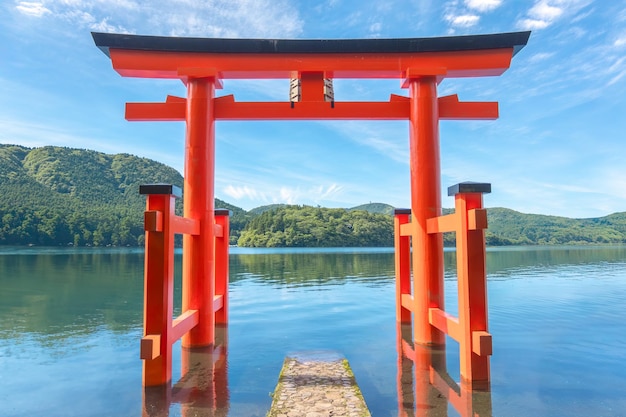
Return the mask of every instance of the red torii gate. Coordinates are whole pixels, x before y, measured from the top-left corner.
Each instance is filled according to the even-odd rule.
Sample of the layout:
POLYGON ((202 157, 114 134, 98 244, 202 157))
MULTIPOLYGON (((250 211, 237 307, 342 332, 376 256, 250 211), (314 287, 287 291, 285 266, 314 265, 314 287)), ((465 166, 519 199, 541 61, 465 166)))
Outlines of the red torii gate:
MULTIPOLYGON (((144 360, 144 385, 160 385, 171 381, 171 345, 182 336, 184 348, 213 345, 215 322, 227 322, 228 240, 228 216, 214 211, 214 124, 216 120, 300 120, 329 119, 408 120, 410 125, 411 209, 396 212, 396 250, 397 322, 410 322, 413 313, 413 341, 422 345, 444 345, 445 333, 459 341, 461 348, 461 378, 470 387, 488 387, 491 338, 487 330, 484 236, 486 216, 482 206, 482 193, 490 191, 490 184, 461 183, 450 188, 449 193, 456 196, 456 214, 441 217, 439 135, 438 120, 494 119, 498 117, 498 102, 460 102, 456 96, 437 97, 437 86, 444 78, 498 76, 509 68, 512 57, 527 44, 530 32, 429 38, 337 40, 287 40, 184 38, 92 33, 96 45, 111 59, 113 67, 120 75, 127 77, 180 79, 187 87, 187 98, 168 96, 164 103, 127 103, 125 119, 135 121, 186 121, 186 135, 184 179, 184 217, 173 215, 173 200, 181 193, 175 186, 145 186, 140 192, 148 195, 146 216, 145 329, 141 352, 144 360), (324 101, 324 80, 335 78, 377 79, 396 78, 409 90, 409 97, 393 95, 385 102, 356 102, 324 101), (298 102, 236 102, 233 96, 214 97, 223 79, 299 79, 301 95, 298 102), (452 317, 443 310, 443 232, 456 231, 459 266, 459 319, 452 317), (174 233, 183 234, 183 314, 175 320, 171 319, 173 239, 174 233), (410 281, 412 268, 413 294, 410 281)), ((414 355, 407 346, 408 357, 414 355)))

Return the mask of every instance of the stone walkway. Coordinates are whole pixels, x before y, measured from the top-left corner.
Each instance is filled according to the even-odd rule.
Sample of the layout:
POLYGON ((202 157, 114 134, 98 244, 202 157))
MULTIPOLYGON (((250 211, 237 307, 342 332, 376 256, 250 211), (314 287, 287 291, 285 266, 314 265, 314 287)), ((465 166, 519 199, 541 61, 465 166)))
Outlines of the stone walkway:
POLYGON ((286 357, 277 386, 274 392, 272 405, 267 417, 332 417, 338 416, 355 417, 371 417, 347 360, 341 359, 327 360, 286 357))

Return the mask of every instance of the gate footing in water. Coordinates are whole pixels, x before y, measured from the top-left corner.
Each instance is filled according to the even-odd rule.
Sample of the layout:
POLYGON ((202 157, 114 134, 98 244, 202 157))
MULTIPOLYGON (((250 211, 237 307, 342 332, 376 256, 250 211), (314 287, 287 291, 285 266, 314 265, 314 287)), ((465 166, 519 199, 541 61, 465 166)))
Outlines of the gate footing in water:
POLYGON ((272 405, 267 417, 325 417, 329 416, 366 417, 371 416, 348 362, 345 358, 337 357, 331 358, 327 357, 294 355, 285 359, 273 397, 272 405))

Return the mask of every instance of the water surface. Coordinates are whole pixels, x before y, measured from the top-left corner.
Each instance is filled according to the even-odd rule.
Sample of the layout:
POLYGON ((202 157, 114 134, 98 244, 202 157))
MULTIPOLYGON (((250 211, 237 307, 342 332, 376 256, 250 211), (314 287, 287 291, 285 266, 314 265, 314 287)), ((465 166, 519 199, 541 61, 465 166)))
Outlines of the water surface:
MULTIPOLYGON (((397 354, 392 249, 283 249, 257 250, 234 248, 230 258, 230 321, 226 336, 227 348, 218 352, 196 352, 189 363, 212 366, 225 389, 216 393, 210 382, 188 379, 175 387, 169 415, 196 415, 265 416, 282 363, 286 355, 316 352, 343 355, 349 360, 373 416, 397 416, 403 402, 415 407, 414 395, 405 393, 399 407, 398 378, 406 382, 413 370, 397 354), (184 396, 187 405, 176 402, 184 396)), ((0 416, 140 416, 145 403, 158 410, 159 393, 143 393, 138 343, 142 335, 143 251, 134 249, 54 248, 0 248, 0 416)), ((475 400, 484 405, 475 411, 482 415, 509 416, 622 416, 626 414, 626 246, 609 247, 543 247, 490 249, 487 254, 490 327, 494 340, 491 393, 475 400)), ((446 309, 456 312, 455 252, 446 252, 446 309)), ((458 381, 458 346, 451 340, 444 358, 450 378, 458 381)), ((451 405, 434 395, 428 415, 459 415, 451 405)), ((174 380, 180 378, 182 353, 178 343, 174 353, 174 380)), ((180 306, 180 290, 177 282, 176 305, 180 306)), ((180 260, 178 256, 176 273, 180 276, 180 260)))

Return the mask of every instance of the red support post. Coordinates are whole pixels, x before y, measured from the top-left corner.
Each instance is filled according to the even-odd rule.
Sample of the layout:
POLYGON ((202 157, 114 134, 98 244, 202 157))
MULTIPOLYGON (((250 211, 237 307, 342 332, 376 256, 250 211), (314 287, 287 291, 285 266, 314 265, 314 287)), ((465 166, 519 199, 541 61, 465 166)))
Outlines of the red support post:
POLYGON ((184 217, 198 220, 200 224, 200 231, 198 235, 185 235, 183 241, 183 310, 197 310, 199 317, 198 325, 183 337, 182 343, 184 347, 200 347, 214 344, 214 331, 215 317, 213 304, 215 288, 214 263, 215 235, 214 196, 215 141, 213 101, 216 81, 216 77, 187 78, 186 143, 185 150, 184 217))
POLYGON ((459 299, 459 322, 461 330, 460 351, 461 382, 470 390, 489 390, 490 376, 489 357, 492 353, 492 343, 491 336, 488 332, 485 245, 484 229, 487 228, 487 217, 483 205, 482 193, 488 193, 491 189, 490 184, 472 183, 461 183, 449 188, 448 193, 455 196, 455 211, 459 217, 460 227, 456 234, 458 287, 459 299))
POLYGON ((144 359, 143 366, 143 386, 152 386, 165 384, 171 382, 172 349, 171 345, 173 313, 174 235, 171 225, 171 221, 175 214, 175 198, 180 196, 180 188, 169 185, 140 186, 140 193, 148 195, 144 226, 146 232, 144 280, 144 336, 141 341, 141 358, 144 359))
POLYGON ((228 294, 229 272, 229 219, 230 211, 226 209, 216 209, 215 214, 216 226, 219 231, 219 236, 216 235, 215 244, 215 297, 217 305, 215 311, 215 324, 226 324, 228 321, 228 294))
MULTIPOLYGON (((419 280, 416 263, 415 244, 413 248, 414 294, 412 298, 403 280, 411 268, 402 261, 407 252, 401 243, 403 238, 410 236, 420 236, 421 228, 415 219, 408 223, 408 210, 397 210, 395 218, 396 266, 396 309, 398 326, 401 322, 405 308, 413 312, 414 329, 419 329, 423 321, 442 335, 448 335, 460 343, 460 372, 463 389, 488 391, 490 382, 489 367, 489 357, 492 353, 492 337, 488 332, 487 317, 486 268, 484 231, 487 227, 487 214, 482 205, 482 194, 491 191, 491 184, 465 182, 448 188, 448 194, 455 197, 455 213, 426 219, 425 230, 430 236, 439 236, 447 232, 456 232, 457 252, 458 303, 459 309, 458 318, 451 315, 444 310, 442 304, 437 305, 432 303, 428 306, 424 317, 420 316, 425 296, 419 292, 425 287, 418 287, 419 280)), ((413 336, 415 343, 412 353, 417 368, 420 362, 427 363, 427 355, 434 355, 436 349, 418 345, 428 345, 419 339, 414 330, 413 336), (421 357, 416 353, 420 347, 421 357)), ((438 294, 443 298, 443 287, 441 286, 438 294)), ((427 287, 431 292, 425 295, 432 296, 432 287, 427 287)))
POLYGON ((410 209, 396 209, 394 213, 394 234, 396 286, 396 321, 403 323, 411 323, 411 310, 407 309, 403 304, 402 299, 404 295, 411 296, 411 269, 410 236, 401 234, 401 225, 409 223, 410 209))
POLYGON ((410 93, 410 162, 411 184, 411 201, 413 261, 413 275, 414 329, 413 336, 416 343, 428 345, 445 345, 445 335, 429 323, 429 308, 443 308, 444 303, 443 292, 443 240, 440 234, 427 234, 427 220, 441 215, 440 166, 438 116, 438 103, 436 87, 437 80, 435 76, 425 76, 417 78, 410 78, 408 82, 410 93))

